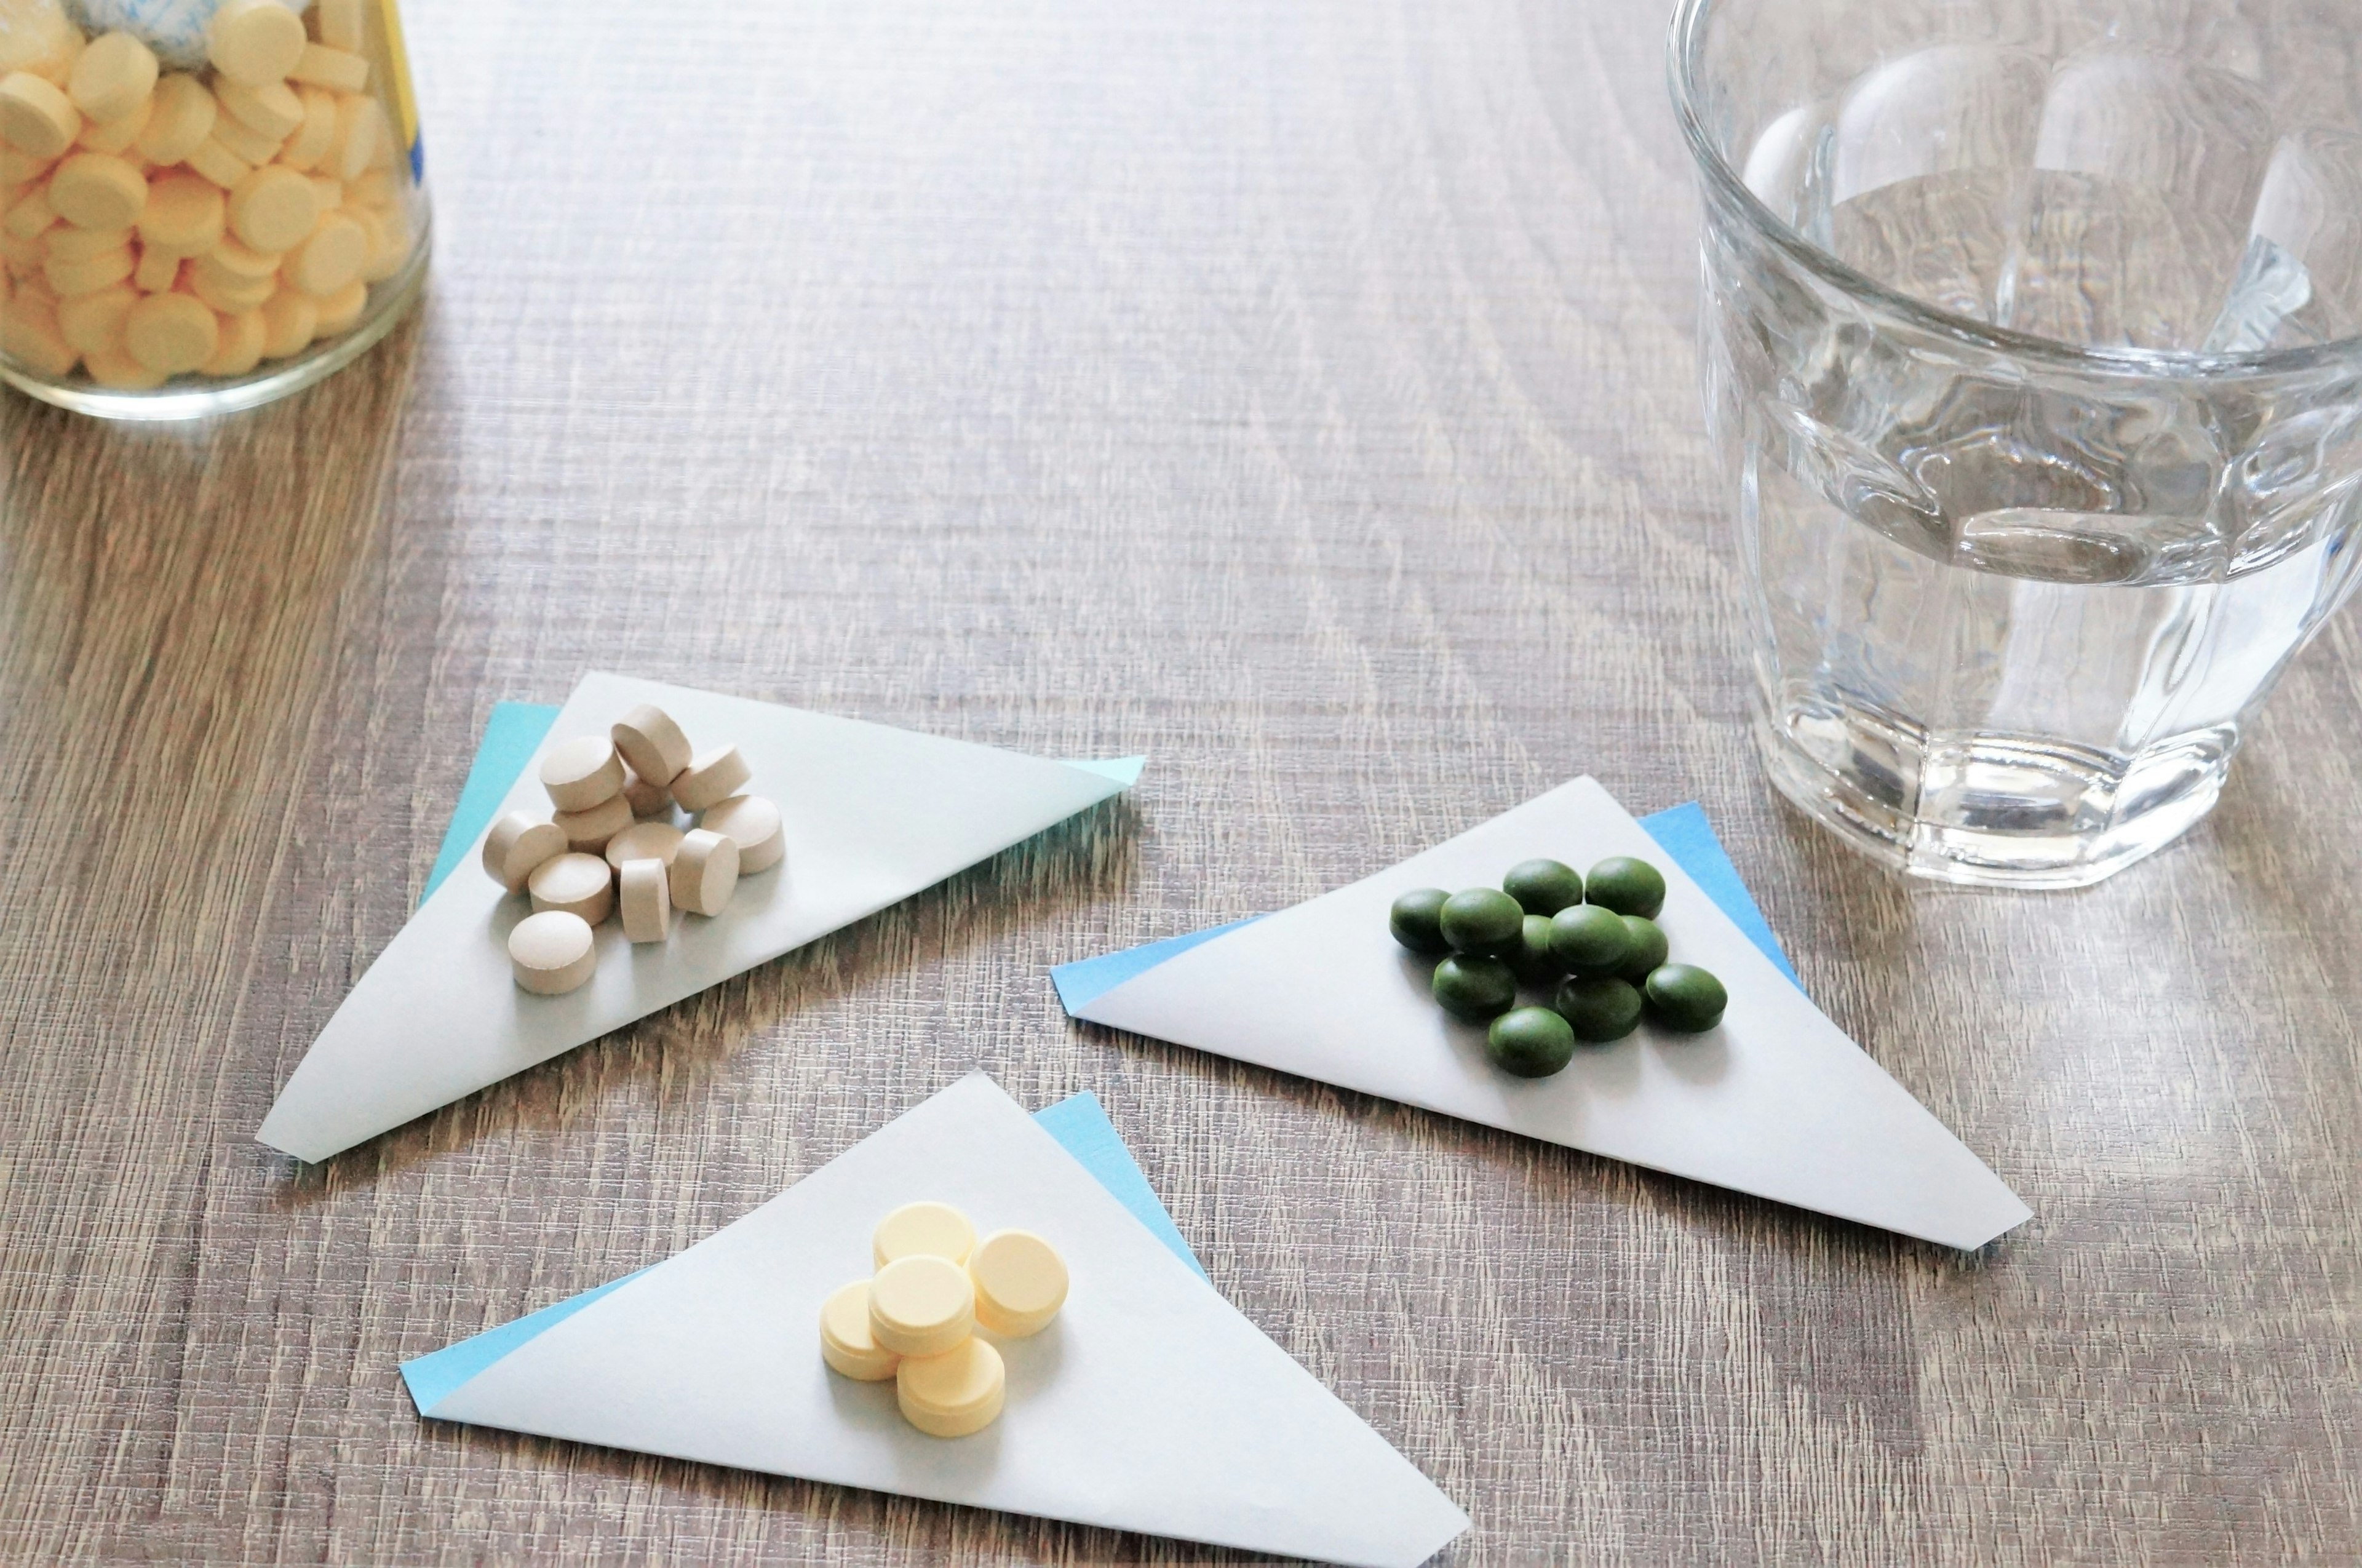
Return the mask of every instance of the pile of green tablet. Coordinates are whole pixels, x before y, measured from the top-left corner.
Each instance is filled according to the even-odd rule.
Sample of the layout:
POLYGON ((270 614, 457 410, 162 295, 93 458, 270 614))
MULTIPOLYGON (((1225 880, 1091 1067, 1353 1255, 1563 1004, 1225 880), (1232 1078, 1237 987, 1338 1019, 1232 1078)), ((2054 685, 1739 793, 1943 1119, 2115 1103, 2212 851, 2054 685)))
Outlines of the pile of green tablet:
POLYGON ((1393 901, 1390 922, 1395 939, 1414 953, 1440 957, 1431 980, 1433 996, 1447 1012, 1467 1022, 1488 1023, 1487 1051, 1497 1066, 1520 1077, 1547 1077, 1566 1067, 1578 1043, 1605 1043, 1631 1033, 1646 1010, 1665 1026, 1688 1033, 1711 1030, 1720 1021, 1727 999, 1720 980, 1702 967, 1669 962, 1669 939, 1655 920, 1667 894, 1663 875, 1644 860, 1620 856, 1600 862, 1586 878, 1554 859, 1531 859, 1510 868, 1500 889, 1414 889, 1393 901), (1520 984, 1551 993, 1549 1005, 1518 1006, 1520 984))

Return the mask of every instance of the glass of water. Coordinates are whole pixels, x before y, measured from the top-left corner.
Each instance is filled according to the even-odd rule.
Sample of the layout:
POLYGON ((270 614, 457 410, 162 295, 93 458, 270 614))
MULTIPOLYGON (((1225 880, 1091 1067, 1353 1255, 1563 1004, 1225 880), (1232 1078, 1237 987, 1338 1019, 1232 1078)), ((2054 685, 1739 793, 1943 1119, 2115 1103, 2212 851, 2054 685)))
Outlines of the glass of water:
POLYGON ((2086 885, 2169 843, 2212 808, 2247 722, 2290 660, 2354 586, 2362 477, 2362 28, 2353 0, 1683 0, 1671 39, 1672 92, 1703 190, 1704 375, 1709 425, 1735 509, 1749 593, 1761 749, 1775 786, 1816 818, 1886 864, 1937 880, 2017 887, 2086 885))

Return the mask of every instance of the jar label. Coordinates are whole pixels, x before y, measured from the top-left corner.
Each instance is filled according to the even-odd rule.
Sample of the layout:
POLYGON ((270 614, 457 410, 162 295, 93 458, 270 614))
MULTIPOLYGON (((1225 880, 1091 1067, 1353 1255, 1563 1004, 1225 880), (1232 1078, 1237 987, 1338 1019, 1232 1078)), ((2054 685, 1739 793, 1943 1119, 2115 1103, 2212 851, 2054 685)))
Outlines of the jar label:
POLYGON ((410 162, 414 182, 423 180, 423 153, 418 112, 397 0, 380 0, 399 141, 410 162))

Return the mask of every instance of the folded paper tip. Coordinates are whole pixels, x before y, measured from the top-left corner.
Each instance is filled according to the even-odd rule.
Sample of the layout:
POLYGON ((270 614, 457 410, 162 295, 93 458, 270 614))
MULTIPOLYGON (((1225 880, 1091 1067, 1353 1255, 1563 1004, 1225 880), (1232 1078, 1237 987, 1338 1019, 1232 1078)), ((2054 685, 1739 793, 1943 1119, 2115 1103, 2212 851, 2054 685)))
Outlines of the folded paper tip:
POLYGON ((1136 784, 1142 774, 1148 758, 1143 755, 1108 759, 1066 759, 1066 766, 1112 780, 1121 788, 1128 789, 1136 784))

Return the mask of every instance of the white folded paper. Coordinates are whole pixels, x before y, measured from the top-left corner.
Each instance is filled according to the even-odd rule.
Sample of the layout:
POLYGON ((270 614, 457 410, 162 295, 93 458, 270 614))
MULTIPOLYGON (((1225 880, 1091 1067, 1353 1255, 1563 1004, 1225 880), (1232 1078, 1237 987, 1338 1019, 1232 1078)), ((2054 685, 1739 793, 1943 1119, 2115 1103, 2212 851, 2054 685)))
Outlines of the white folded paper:
POLYGON ((1569 783, 1378 875, 1193 945, 1076 1008, 1078 1017, 1957 1247, 1975 1248, 2027 1219, 2030 1211, 2002 1181, 1808 1000, 1594 779, 1569 783), (1544 856, 1584 867, 1609 856, 1644 857, 1664 871, 1670 890, 1661 918, 1676 959, 1704 966, 1724 980, 1730 1000, 1722 1024, 1701 1037, 1643 1029, 1612 1046, 1579 1048, 1573 1065, 1551 1079, 1519 1080, 1489 1066, 1481 1029, 1453 1021, 1430 999, 1429 962, 1404 952, 1388 935, 1388 905, 1413 888, 1496 886, 1516 862, 1544 856))
POLYGON ((612 1288, 436 1398, 425 1415, 568 1440, 1275 1554, 1408 1568, 1464 1530, 1468 1518, 1384 1440, 1219 1295, 988 1079, 975 1075, 910 1111, 754 1212, 670 1260, 612 1288), (1072 1289, 1058 1320, 1033 1339, 998 1342, 1008 1368, 1007 1407, 992 1427, 947 1441, 919 1433, 899 1415, 892 1384, 857 1384, 828 1372, 819 1355, 818 1316, 831 1292, 870 1273, 870 1231, 894 1207, 923 1198, 955 1203, 984 1231, 1018 1226, 1049 1237, 1069 1264, 1072 1289))
POLYGON ((529 995, 514 986, 504 945, 510 928, 529 911, 469 862, 436 889, 361 977, 292 1076, 259 1132, 259 1141, 304 1160, 319 1160, 613 1030, 911 896, 1120 791, 1121 778, 1066 764, 800 710, 595 672, 582 679, 501 807, 546 814, 550 805, 538 780, 538 757, 553 745, 606 729, 642 701, 663 706, 701 748, 734 743, 753 767, 751 789, 780 805, 789 847, 781 868, 744 878, 723 916, 682 916, 668 942, 633 945, 613 923, 600 927, 598 972, 580 990, 557 998, 529 995))

